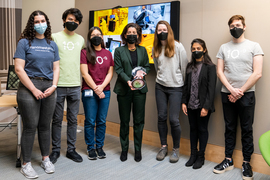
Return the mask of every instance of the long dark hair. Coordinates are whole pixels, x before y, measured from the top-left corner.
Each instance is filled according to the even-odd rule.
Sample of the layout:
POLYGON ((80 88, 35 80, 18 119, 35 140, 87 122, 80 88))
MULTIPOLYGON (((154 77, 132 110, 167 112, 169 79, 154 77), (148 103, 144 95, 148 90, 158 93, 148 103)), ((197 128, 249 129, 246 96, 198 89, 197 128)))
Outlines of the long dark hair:
POLYGON ((168 32, 167 43, 165 47, 165 51, 164 55, 169 58, 174 56, 175 52, 175 48, 174 35, 173 31, 170 25, 167 21, 162 20, 157 23, 154 35, 154 41, 153 45, 154 49, 153 57, 155 58, 159 57, 160 54, 162 50, 162 46, 161 42, 158 38, 157 35, 158 27, 161 23, 162 24, 166 25, 168 32))
MULTIPOLYGON (((90 39, 91 39, 91 35, 94 30, 98 30, 101 34, 103 37, 103 34, 100 28, 95 26, 91 28, 90 29, 87 36, 87 42, 86 49, 87 57, 87 61, 91 63, 93 66, 96 62, 96 55, 94 46, 92 45, 90 39)), ((101 46, 104 50, 105 48, 105 47, 103 39, 102 38, 101 46)))
MULTIPOLYGON (((208 51, 205 43, 204 40, 197 38, 195 39, 191 42, 191 50, 194 43, 196 43, 200 44, 202 46, 203 50, 204 51, 205 51, 203 55, 203 58, 202 62, 206 64, 212 65, 214 63, 211 60, 210 56, 208 55, 208 51)), ((187 66, 187 70, 193 69, 196 68, 196 58, 191 55, 191 62, 189 62, 187 66)))
POLYGON ((50 44, 51 39, 52 41, 51 33, 51 29, 50 22, 46 14, 43 12, 39 10, 35 10, 37 11, 32 12, 30 16, 29 17, 27 24, 24 30, 19 39, 24 39, 24 38, 28 40, 29 44, 30 47, 31 45, 31 43, 35 37, 36 33, 36 31, 34 29, 34 17, 38 15, 43 15, 45 17, 47 25, 47 28, 44 34, 45 37, 48 44, 50 44))

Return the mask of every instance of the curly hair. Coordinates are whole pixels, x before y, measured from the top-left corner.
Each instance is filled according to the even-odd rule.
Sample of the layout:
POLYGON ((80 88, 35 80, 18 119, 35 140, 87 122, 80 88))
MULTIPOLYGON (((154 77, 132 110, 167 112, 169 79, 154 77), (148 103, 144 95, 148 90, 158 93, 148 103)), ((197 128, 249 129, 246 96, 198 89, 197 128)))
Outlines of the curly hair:
POLYGON ((32 12, 30 16, 29 17, 27 24, 24 30, 19 39, 19 40, 23 39, 27 39, 29 43, 29 46, 31 46, 31 43, 35 37, 36 33, 36 31, 34 29, 34 17, 38 15, 43 15, 45 17, 47 25, 47 28, 44 34, 46 40, 49 45, 51 40, 52 40, 51 33, 51 29, 50 22, 46 14, 43 12, 39 10, 35 10, 37 11, 32 12))

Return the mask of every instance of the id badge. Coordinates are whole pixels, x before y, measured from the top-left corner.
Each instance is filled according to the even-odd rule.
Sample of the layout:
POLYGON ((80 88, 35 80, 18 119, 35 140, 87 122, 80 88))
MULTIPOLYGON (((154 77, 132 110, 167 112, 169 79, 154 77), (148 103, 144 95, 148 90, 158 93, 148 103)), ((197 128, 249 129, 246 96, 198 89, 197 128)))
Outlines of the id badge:
POLYGON ((84 95, 85 97, 89 97, 93 96, 93 90, 89 89, 87 90, 85 90, 85 94, 84 95))

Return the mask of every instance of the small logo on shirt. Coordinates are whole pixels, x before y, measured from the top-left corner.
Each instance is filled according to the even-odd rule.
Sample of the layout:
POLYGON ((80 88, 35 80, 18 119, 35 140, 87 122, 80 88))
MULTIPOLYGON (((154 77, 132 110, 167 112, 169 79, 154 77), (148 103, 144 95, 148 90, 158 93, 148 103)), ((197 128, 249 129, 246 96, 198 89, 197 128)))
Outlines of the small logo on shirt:
POLYGON ((64 51, 65 50, 67 49, 68 50, 73 50, 76 44, 77 47, 78 45, 79 47, 79 42, 76 42, 75 44, 72 42, 71 41, 69 42, 64 41, 63 43, 64 47, 64 51))
POLYGON ((96 62, 100 63, 98 64, 103 64, 103 60, 107 60, 107 57, 106 56, 102 58, 101 56, 97 56, 96 58, 96 62))

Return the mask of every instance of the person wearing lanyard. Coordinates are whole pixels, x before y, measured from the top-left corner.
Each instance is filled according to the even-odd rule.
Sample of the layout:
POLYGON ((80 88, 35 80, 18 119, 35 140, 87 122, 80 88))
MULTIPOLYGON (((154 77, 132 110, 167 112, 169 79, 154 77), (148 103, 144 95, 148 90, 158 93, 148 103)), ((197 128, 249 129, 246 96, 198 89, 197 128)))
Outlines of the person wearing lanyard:
POLYGON ((87 145, 88 159, 96 161, 97 157, 101 159, 106 157, 106 154, 103 150, 104 141, 105 137, 106 125, 106 119, 109 106, 110 98, 110 82, 113 76, 113 69, 114 63, 111 52, 105 49, 102 32, 99 27, 91 27, 88 33, 87 40, 87 47, 81 51, 81 63, 80 67, 82 74, 83 79, 82 88, 82 100, 84 108, 85 116, 84 131, 85 129, 85 141, 87 145))

